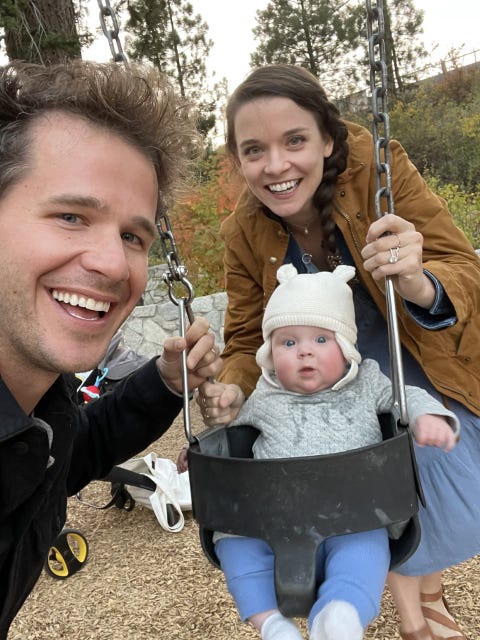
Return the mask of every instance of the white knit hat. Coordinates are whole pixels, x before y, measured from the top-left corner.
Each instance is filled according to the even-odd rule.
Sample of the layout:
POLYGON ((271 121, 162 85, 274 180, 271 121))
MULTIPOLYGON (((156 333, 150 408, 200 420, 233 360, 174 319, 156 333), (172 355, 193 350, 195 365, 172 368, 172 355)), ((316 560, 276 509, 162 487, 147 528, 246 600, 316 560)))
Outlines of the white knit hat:
POLYGON ((262 326, 264 343, 257 352, 256 359, 264 374, 270 379, 269 373, 274 369, 271 347, 271 334, 274 329, 293 325, 321 327, 332 331, 349 366, 345 376, 332 387, 333 391, 339 389, 356 377, 361 357, 355 346, 357 335, 352 290, 347 283, 355 274, 355 267, 341 264, 332 272, 320 272, 313 274, 299 274, 293 264, 284 264, 277 270, 277 278, 280 284, 273 293, 265 309, 262 326))

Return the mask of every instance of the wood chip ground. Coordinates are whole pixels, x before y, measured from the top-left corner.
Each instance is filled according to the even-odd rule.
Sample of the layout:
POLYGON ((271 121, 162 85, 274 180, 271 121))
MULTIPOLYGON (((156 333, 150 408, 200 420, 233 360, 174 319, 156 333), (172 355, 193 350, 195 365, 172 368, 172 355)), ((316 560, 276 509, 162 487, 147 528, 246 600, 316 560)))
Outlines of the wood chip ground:
MULTIPOLYGON (((190 513, 186 513, 186 526, 180 533, 172 534, 160 528, 152 511, 138 505, 131 513, 114 508, 103 511, 92 509, 72 498, 69 502, 67 526, 81 530, 89 542, 89 560, 79 572, 63 581, 54 579, 44 573, 16 619, 7 640, 234 640, 252 640, 260 637, 253 629, 239 621, 233 602, 226 589, 222 573, 211 565, 203 555, 198 538, 198 528, 190 513)), ((478 612, 480 589, 480 556, 445 572, 444 579, 447 597, 453 613, 470 640, 480 640, 480 616, 478 612)), ((369 627, 365 636, 366 640, 395 640, 399 638, 398 623, 390 596, 386 590, 380 615, 369 627)), ((161 456, 174 460, 185 439, 181 416, 167 434, 149 448, 161 456)), ((192 402, 192 424, 199 429, 199 416, 192 402)), ((92 490, 105 491, 106 482, 101 487, 92 490)), ((300 622, 306 636, 304 620, 300 622)))

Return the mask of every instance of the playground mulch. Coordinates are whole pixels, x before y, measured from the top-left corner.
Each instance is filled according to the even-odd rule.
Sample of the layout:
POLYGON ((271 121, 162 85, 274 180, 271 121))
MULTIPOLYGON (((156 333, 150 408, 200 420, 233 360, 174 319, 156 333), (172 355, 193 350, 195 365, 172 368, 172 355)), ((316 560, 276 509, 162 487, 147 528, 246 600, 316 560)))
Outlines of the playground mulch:
MULTIPOLYGON (((239 621, 234 605, 226 589, 222 573, 211 565, 202 553, 198 538, 198 528, 190 513, 185 513, 186 523, 181 533, 168 533, 159 526, 152 511, 139 505, 130 513, 118 509, 96 510, 84 505, 72 498, 69 503, 67 526, 81 530, 89 544, 89 559, 82 569, 65 580, 56 580, 44 573, 13 624, 7 640, 148 640, 247 640, 260 638, 253 629, 239 621)), ((446 593, 453 613, 470 640, 480 640, 480 617, 478 610, 480 591, 480 556, 445 572, 444 578, 446 593)), ((399 638, 398 623, 390 596, 386 590, 383 598, 381 614, 369 628, 365 640, 395 640, 399 638)), ((183 419, 179 418, 169 432, 151 447, 160 456, 174 460, 185 439, 183 431, 183 419)), ((196 408, 192 402, 192 425, 199 430, 201 423, 196 408)), ((107 483, 96 483, 91 489, 99 493, 108 489, 107 483)), ((299 622, 305 631, 304 620, 299 622)))

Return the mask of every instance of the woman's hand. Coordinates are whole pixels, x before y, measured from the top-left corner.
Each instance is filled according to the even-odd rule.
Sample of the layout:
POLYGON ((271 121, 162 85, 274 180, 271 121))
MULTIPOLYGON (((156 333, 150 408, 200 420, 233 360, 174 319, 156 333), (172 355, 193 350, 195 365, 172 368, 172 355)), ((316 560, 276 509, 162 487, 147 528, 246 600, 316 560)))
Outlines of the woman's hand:
POLYGON ((187 362, 187 372, 188 390, 192 391, 211 377, 213 378, 220 373, 223 364, 219 354, 219 349, 215 346, 213 334, 209 332, 210 324, 205 318, 197 317, 187 329, 185 339, 178 337, 170 337, 165 340, 163 353, 161 357, 157 359, 157 368, 162 378, 167 386, 178 393, 182 393, 182 351, 188 348, 187 362))
POLYGON ((227 384, 216 382, 206 382, 199 387, 199 391, 196 399, 201 411, 204 421, 207 426, 213 426, 219 424, 228 424, 236 417, 245 400, 243 392, 239 386, 235 384, 227 384))
POLYGON ((402 298, 427 309, 432 306, 435 296, 435 289, 433 284, 423 271, 423 236, 415 228, 413 224, 394 214, 387 214, 371 224, 366 237, 366 244, 361 253, 364 260, 364 267, 372 276, 376 280, 381 280, 387 276, 392 276, 394 288, 402 298))

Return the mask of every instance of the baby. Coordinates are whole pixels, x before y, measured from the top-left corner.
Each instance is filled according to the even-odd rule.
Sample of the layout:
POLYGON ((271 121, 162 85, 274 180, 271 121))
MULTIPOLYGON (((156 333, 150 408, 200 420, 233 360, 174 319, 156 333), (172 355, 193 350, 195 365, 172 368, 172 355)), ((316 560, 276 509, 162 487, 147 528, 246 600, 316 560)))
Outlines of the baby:
MULTIPOLYGON (((355 346, 357 335, 352 290, 347 283, 355 274, 354 267, 339 265, 333 273, 298 274, 293 265, 285 264, 277 272, 279 284, 266 306, 262 326, 264 343, 257 352, 257 362, 262 369, 262 374, 252 395, 246 400, 232 424, 253 424, 260 432, 253 448, 255 458, 271 458, 328 454, 373 444, 383 440, 377 415, 392 409, 392 385, 374 360, 362 360, 355 346)), ((311 640, 361 640, 366 627, 378 613, 390 560, 387 529, 369 531, 329 538, 320 545, 317 556, 318 593, 308 619, 311 640)), ((274 557, 271 549, 263 540, 227 535, 216 531, 214 536, 215 550, 242 619, 249 620, 265 640, 300 640, 302 636, 297 626, 278 611, 274 583, 274 557)), ((410 423, 414 435, 421 432, 428 442, 447 451, 454 447, 460 426, 456 416, 423 390, 407 385, 406 394, 410 423)))

